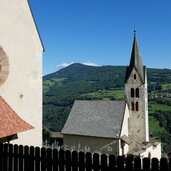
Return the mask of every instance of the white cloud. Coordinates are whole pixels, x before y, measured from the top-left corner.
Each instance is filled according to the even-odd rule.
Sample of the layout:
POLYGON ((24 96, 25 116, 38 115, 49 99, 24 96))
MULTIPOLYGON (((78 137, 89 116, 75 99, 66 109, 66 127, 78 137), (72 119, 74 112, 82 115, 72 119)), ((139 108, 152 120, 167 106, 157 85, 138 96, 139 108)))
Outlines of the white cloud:
POLYGON ((98 66, 98 65, 92 62, 89 61, 87 62, 82 63, 82 64, 90 66, 98 66))
POLYGON ((70 62, 72 63, 63 63, 59 65, 57 65, 57 69, 59 70, 68 66, 74 63, 75 62, 70 62))

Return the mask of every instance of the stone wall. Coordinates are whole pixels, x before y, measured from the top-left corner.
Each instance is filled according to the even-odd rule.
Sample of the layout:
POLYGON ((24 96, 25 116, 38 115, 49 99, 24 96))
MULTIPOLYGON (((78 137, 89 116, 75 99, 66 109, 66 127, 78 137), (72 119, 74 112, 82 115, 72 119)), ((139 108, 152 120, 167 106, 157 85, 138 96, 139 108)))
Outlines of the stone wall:
MULTIPOLYGON (((147 83, 145 78, 145 82, 143 82, 139 76, 139 75, 135 69, 133 69, 133 70, 125 85, 126 98, 126 102, 127 101, 130 113, 129 122, 129 134, 133 139, 134 140, 131 146, 130 145, 130 150, 133 151, 136 149, 140 148, 141 144, 141 142, 148 141, 149 141, 148 125, 148 111, 147 92, 147 83), (131 88, 135 89, 134 90, 134 97, 131 97, 131 88), (139 90, 139 97, 136 97, 136 88, 140 89, 139 90), (138 112, 136 109, 136 103, 138 103, 138 112), (133 110, 132 103, 134 103, 134 112, 133 110)), ((145 76, 146 78, 146 73, 145 76)))

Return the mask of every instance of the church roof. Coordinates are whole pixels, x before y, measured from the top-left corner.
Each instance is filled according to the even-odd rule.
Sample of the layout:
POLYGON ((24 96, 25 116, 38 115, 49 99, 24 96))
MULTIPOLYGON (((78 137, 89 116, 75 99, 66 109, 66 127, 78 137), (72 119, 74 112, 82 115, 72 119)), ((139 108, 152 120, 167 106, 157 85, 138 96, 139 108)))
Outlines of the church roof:
POLYGON ((109 138, 116 138, 118 133, 119 136, 120 134, 125 108, 125 101, 119 101, 99 100, 92 101, 86 100, 76 100, 74 104, 67 120, 62 131, 63 134, 81 135, 86 136, 102 137, 109 138))
POLYGON ((33 129, 33 127, 18 116, 1 96, 0 97, 0 138, 3 138, 9 136, 25 131, 32 129, 33 129))
POLYGON ((136 31, 134 31, 134 38, 132 50, 130 62, 128 69, 127 67, 126 76, 126 82, 133 69, 134 67, 135 69, 138 73, 142 81, 144 81, 144 68, 143 66, 141 57, 139 49, 137 40, 136 35, 136 31))

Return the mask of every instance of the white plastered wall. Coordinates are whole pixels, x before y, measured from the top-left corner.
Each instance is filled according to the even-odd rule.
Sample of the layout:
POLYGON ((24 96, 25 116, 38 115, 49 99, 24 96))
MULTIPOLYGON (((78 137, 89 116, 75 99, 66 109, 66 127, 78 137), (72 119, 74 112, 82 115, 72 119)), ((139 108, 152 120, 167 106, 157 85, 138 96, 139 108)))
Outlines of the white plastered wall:
POLYGON ((112 154, 116 155, 117 153, 117 140, 113 138, 95 137, 90 136, 74 135, 65 134, 63 135, 64 141, 64 147, 66 151, 67 149, 71 150, 87 152, 103 154, 112 154))
POLYGON ((140 157, 143 158, 151 156, 149 157, 152 158, 157 158, 159 161, 161 158, 161 143, 158 143, 154 144, 149 147, 145 150, 143 151, 145 152, 140 153, 140 157))
POLYGON ((42 146, 42 56, 43 48, 37 31, 29 8, 27 0, 0 0, 0 21, 1 25, 0 30, 0 45, 4 50, 8 57, 9 61, 9 75, 5 83, 0 86, 0 94, 5 100, 20 117, 34 127, 34 129, 18 134, 19 139, 12 142, 15 143, 27 145, 42 146))
MULTIPOLYGON (((122 124, 122 127, 120 137, 123 137, 121 136, 126 135, 128 137, 129 136, 128 133, 128 129, 129 115, 129 111, 127 103, 125 106, 125 112, 122 124)), ((129 147, 126 143, 124 146, 124 155, 126 155, 127 154, 129 150, 129 147)), ((122 154, 121 142, 120 141, 122 140, 119 140, 119 155, 123 155, 122 154)))

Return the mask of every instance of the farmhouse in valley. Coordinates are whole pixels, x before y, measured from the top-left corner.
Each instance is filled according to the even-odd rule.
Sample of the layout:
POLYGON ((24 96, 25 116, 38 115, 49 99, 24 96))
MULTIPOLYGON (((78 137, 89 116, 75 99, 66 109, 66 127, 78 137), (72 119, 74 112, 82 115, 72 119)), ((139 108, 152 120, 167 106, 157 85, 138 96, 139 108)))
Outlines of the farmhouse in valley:
POLYGON ((1 25, 0 30, 0 142, 8 142, 21 144, 25 145, 42 146, 42 54, 44 49, 34 20, 28 0, 0 0, 0 21, 1 25))
POLYGON ((149 142, 148 107, 147 80, 147 75, 146 68, 147 67, 143 66, 139 50, 136 36, 136 32, 134 32, 134 38, 131 57, 129 66, 127 67, 125 79, 125 101, 117 101, 101 100, 89 101, 76 100, 74 104, 67 120, 62 131, 64 139, 64 143, 65 147, 71 149, 81 151, 89 151, 93 153, 103 153, 119 155, 126 155, 131 154, 135 156, 148 157, 154 157, 161 158, 161 144, 157 142, 149 142))

